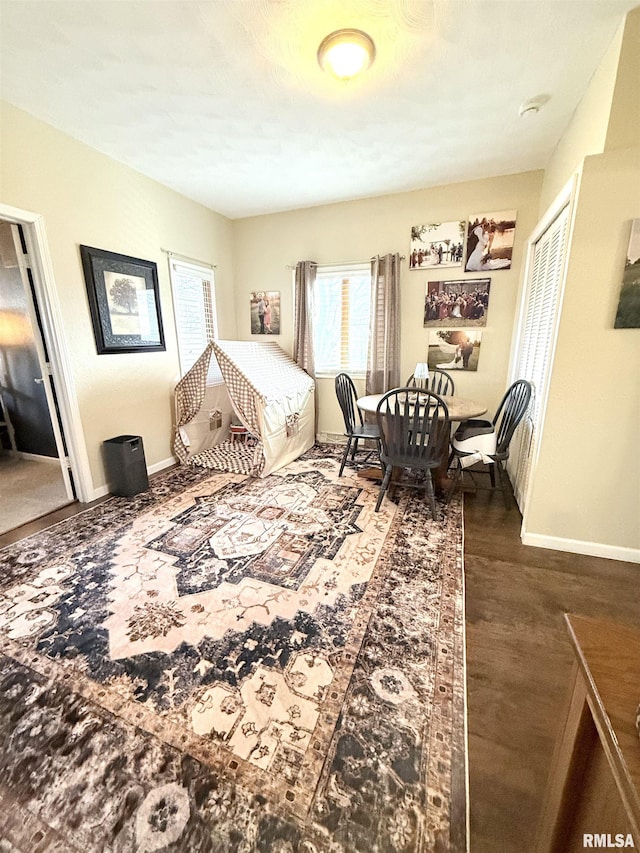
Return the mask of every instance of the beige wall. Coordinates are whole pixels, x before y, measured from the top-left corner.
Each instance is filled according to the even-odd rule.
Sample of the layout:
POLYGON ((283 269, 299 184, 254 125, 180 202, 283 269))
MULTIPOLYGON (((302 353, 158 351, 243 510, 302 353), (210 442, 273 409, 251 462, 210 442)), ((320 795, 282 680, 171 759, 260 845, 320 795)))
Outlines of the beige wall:
POLYGON ((106 484, 100 450, 103 439, 126 433, 142 435, 148 466, 158 465, 171 457, 172 391, 179 372, 167 259, 161 247, 217 264, 216 281, 221 337, 235 337, 236 331, 230 221, 91 149, 6 103, 1 103, 0 196, 2 203, 43 215, 47 235, 94 486, 98 491, 106 484), (167 352, 97 355, 78 248, 80 243, 157 262, 167 352))
POLYGON ((524 542, 636 560, 640 549, 640 451, 638 447, 638 426, 640 415, 640 329, 615 330, 613 326, 632 219, 640 217, 640 7, 628 15, 609 48, 546 171, 541 200, 542 212, 572 174, 580 172, 573 237, 569 252, 567 277, 540 454, 523 527, 524 542))
MULTIPOLYGON (((542 172, 521 174, 457 184, 423 190, 234 221, 234 259, 236 274, 236 308, 239 337, 250 338, 249 309, 249 292, 266 289, 280 291, 282 303, 282 334, 278 339, 281 346, 291 353, 293 337, 292 296, 292 271, 286 267, 306 258, 322 264, 365 260, 376 254, 395 252, 408 255, 411 225, 455 220, 479 213, 514 209, 518 211, 512 270, 493 272, 489 310, 477 373, 456 374, 456 389, 460 394, 483 402, 492 412, 505 389, 518 288, 525 242, 537 219, 542 172)), ((423 326, 424 286, 428 279, 474 278, 471 273, 462 273, 462 267, 444 269, 437 273, 409 271, 406 259, 402 267, 401 292, 401 377, 408 378, 417 362, 426 360, 428 333, 423 326)), ((318 383, 319 433, 342 433, 344 428, 334 392, 333 379, 319 378, 318 383)))
POLYGON ((602 152, 605 146, 611 106, 615 85, 624 29, 623 23, 611 42, 590 82, 587 90, 576 110, 568 127, 559 141, 545 170, 544 179, 541 195, 540 211, 542 215, 570 179, 585 156, 602 152))
POLYGON ((605 146, 605 150, 614 150, 620 148, 634 147, 640 144, 640 6, 627 16, 625 23, 614 92, 605 146))
MULTIPOLYGON (((640 448, 637 435, 640 421, 640 329, 613 329, 632 219, 640 215, 640 148, 634 148, 588 157, 584 164, 569 260, 569 267, 540 455, 526 519, 526 534, 540 537, 640 550, 640 448)), ((568 541, 565 550, 575 550, 568 541)))

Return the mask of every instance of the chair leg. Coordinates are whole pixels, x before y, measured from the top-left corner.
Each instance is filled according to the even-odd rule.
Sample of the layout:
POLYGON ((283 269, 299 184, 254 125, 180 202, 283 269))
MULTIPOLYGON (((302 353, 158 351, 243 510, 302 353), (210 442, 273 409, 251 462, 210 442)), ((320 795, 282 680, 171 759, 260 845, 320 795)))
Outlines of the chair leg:
POLYGON ((495 463, 498 482, 499 482, 499 486, 503 494, 504 503, 507 510, 511 510, 511 501, 509 491, 509 483, 504 481, 508 480, 506 472, 502 467, 502 463, 498 461, 495 463))
POLYGON ((356 453, 357 453, 358 449, 358 445, 359 439, 356 437, 354 440, 353 448, 351 456, 351 460, 354 461, 356 453))
POLYGON ((392 470, 392 466, 388 465, 385 470, 384 476, 382 481, 375 508, 375 512, 378 512, 385 492, 388 487, 390 481, 392 470))
POLYGON ((426 478, 426 488, 427 496, 429 503, 432 515, 433 520, 437 522, 437 515, 435 499, 435 495, 433 483, 432 471, 428 470, 426 478))
MULTIPOLYGON (((495 464, 491 464, 487 467, 489 468, 489 472, 490 480, 492 488, 496 488, 495 464)), ((498 464, 500 463, 495 463, 498 464)))
POLYGON ((449 504, 452 498, 457 486, 458 481, 460 478, 463 472, 462 466, 458 457, 457 464, 454 470, 454 474, 452 479, 446 501, 447 505, 449 504))
POLYGON ((349 437, 343 454, 339 471, 339 476, 342 476, 350 448, 353 438, 349 437))

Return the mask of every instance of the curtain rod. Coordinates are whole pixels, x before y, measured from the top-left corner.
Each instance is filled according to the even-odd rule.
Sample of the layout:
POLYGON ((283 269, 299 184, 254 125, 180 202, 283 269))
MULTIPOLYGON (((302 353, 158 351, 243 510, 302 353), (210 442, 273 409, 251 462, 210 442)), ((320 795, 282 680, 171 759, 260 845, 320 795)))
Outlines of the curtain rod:
POLYGON ((207 261, 204 261, 193 258, 162 248, 161 247, 161 251, 166 254, 171 258, 175 258, 181 260, 185 262, 216 269, 217 265, 207 261))
MULTIPOLYGON (((375 259, 375 258, 380 256, 374 256, 368 259, 360 260, 356 260, 336 262, 331 263, 325 262, 321 264, 316 262, 312 262, 312 265, 317 266, 332 266, 336 267, 367 263, 375 259)), ((286 269, 296 269, 296 264, 292 265, 286 265, 286 269)), ((407 256, 401 255, 399 260, 405 260, 407 256)))

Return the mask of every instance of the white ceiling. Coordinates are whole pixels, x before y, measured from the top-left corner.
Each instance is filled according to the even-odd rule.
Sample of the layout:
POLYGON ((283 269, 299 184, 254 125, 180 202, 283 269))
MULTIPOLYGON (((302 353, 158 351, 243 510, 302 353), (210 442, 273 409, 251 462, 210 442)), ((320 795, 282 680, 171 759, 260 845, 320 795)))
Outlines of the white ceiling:
POLYGON ((0 0, 1 98, 134 169, 231 218, 396 192, 544 167, 624 15, 639 0, 208 0, 0 0), (366 76, 344 84, 328 78, 315 60, 318 44, 330 31, 347 26, 366 30, 376 42, 377 58, 366 76), (519 118, 521 102, 541 96, 549 100, 535 117, 519 118))

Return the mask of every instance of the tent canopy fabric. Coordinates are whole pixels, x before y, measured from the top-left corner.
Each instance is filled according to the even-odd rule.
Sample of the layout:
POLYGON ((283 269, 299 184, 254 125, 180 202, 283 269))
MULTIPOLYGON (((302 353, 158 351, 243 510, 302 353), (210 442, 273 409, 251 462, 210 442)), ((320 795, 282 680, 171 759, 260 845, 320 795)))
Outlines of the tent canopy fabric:
POLYGON ((174 438, 174 452, 181 463, 221 469, 263 477, 292 461, 312 446, 315 440, 315 382, 273 341, 216 341, 209 344, 198 360, 177 385, 175 391, 176 413, 176 428, 174 438), (190 457, 182 428, 193 419, 202 406, 209 363, 212 353, 216 357, 236 415, 252 437, 251 443, 226 442, 190 457))

